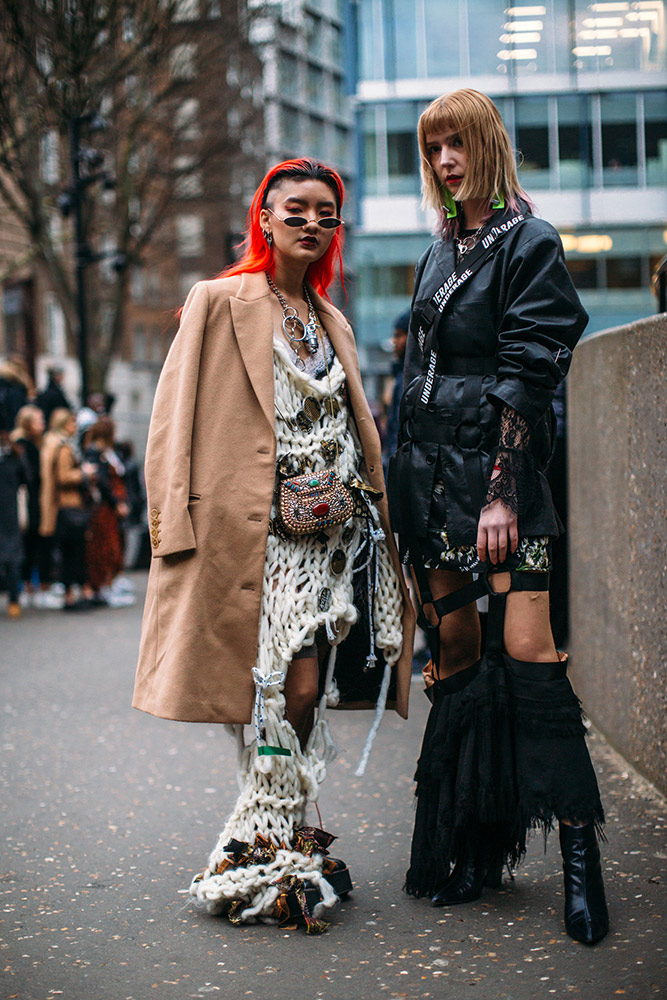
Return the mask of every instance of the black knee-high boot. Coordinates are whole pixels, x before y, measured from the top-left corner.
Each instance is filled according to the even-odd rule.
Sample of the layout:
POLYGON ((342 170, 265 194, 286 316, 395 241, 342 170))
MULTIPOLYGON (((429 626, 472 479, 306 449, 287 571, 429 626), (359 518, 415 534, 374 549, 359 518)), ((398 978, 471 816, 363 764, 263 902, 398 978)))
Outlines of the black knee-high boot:
POLYGON ((509 682, 512 691, 518 799, 517 834, 521 842, 531 827, 541 827, 547 832, 557 820, 565 819, 580 826, 561 824, 560 835, 565 883, 565 921, 568 934, 576 940, 592 943, 604 937, 609 927, 596 833, 605 821, 595 774, 586 743, 580 704, 566 676, 566 659, 551 663, 518 661, 506 655, 509 682))

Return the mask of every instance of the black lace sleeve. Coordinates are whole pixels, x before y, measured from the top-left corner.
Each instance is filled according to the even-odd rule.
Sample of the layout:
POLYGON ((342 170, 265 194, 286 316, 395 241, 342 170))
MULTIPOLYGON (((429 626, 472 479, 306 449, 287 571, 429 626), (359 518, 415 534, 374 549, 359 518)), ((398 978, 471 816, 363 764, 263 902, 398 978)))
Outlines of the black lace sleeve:
POLYGON ((528 449, 530 441, 530 429, 524 418, 512 407, 505 405, 501 411, 498 449, 487 491, 484 507, 498 499, 516 515, 530 503, 533 492, 533 467, 532 456, 528 449))

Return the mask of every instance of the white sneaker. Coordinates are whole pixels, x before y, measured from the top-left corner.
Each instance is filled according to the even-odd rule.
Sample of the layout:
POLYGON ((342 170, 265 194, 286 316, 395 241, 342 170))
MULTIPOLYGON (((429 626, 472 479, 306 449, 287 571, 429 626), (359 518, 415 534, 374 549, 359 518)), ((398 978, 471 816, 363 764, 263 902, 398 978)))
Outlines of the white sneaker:
POLYGON ((33 604, 34 608, 59 610, 64 606, 64 593, 57 593, 53 589, 39 591, 34 595, 33 604))

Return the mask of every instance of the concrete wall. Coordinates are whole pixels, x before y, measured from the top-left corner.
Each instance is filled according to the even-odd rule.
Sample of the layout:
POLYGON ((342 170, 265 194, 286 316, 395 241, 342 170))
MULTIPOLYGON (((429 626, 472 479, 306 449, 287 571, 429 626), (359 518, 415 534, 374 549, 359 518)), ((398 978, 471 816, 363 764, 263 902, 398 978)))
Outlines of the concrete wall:
POLYGON ((578 346, 568 382, 569 545, 570 557, 571 678, 589 716, 615 747, 633 765, 665 792, 667 787, 667 313, 596 334, 578 346))

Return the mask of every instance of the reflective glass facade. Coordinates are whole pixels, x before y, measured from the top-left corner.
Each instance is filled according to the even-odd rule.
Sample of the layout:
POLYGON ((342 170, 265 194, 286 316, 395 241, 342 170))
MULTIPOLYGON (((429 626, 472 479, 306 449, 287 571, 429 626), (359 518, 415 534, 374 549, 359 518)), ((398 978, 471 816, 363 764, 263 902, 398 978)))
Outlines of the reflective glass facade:
POLYGON ((666 4, 661 0, 583 2, 579 0, 550 0, 542 4, 493 0, 357 0, 359 165, 361 205, 355 255, 358 275, 357 334, 371 359, 373 347, 390 337, 393 319, 409 304, 414 263, 431 241, 432 218, 420 210, 419 156, 415 130, 420 112, 438 95, 471 86, 488 94, 499 108, 515 148, 521 183, 534 199, 538 209, 561 232, 571 273, 591 316, 588 333, 647 315, 657 308, 649 288, 650 272, 667 248, 667 121, 666 4))

